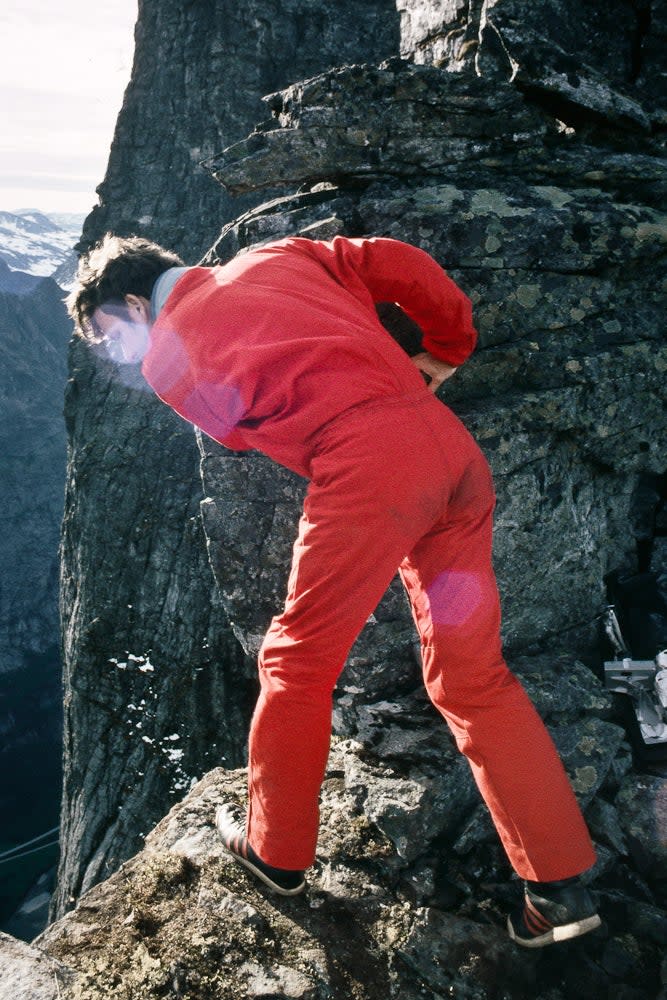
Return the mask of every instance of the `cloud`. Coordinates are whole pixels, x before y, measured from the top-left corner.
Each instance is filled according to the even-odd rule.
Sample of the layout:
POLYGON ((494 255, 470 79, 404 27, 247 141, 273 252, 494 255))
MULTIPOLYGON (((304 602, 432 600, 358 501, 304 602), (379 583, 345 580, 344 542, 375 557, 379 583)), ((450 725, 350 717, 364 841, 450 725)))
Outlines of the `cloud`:
POLYGON ((71 0, 53 5, 35 0, 5 0, 0 11, 0 35, 3 39, 3 57, 0 61, 0 209, 8 207, 12 191, 25 190, 35 193, 31 203, 47 212, 51 206, 39 197, 39 183, 45 184, 45 190, 62 191, 69 177, 69 190, 78 192, 78 204, 71 209, 78 212, 87 188, 90 206, 95 202, 94 189, 103 179, 115 122, 130 75, 133 52, 133 31, 137 10, 137 0, 71 0), (16 186, 16 172, 25 169, 20 185, 16 186))

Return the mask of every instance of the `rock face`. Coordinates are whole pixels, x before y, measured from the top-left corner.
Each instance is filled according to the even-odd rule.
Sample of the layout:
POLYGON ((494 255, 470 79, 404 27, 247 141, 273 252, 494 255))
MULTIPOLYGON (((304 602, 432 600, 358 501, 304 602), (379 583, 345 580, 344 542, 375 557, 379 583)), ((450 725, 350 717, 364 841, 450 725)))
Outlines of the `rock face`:
POLYGON ((62 399, 66 378, 66 345, 70 327, 60 290, 53 280, 13 271, 0 260, 0 321, 3 389, 0 401, 0 452, 3 470, 0 508, 2 512, 1 551, 4 584, 0 590, 0 674, 24 666, 24 655, 40 656, 57 645, 58 619, 56 583, 58 572, 58 532, 62 509, 62 472, 65 462, 65 430, 62 414, 62 399))
MULTIPOLYGON (((75 342, 70 352, 70 380, 66 402, 70 450, 62 554, 62 602, 65 686, 65 772, 61 868, 53 912, 61 912, 84 890, 138 849, 144 835, 192 780, 220 761, 242 763, 247 722, 255 694, 254 667, 245 660, 222 609, 209 566, 198 508, 202 497, 197 446, 192 430, 152 398, 135 372, 117 374, 75 342)), ((361 20, 352 2, 312 5, 300 0, 263 0, 249 4, 142 4, 138 25, 135 66, 121 114, 98 207, 85 223, 82 245, 93 243, 107 230, 140 232, 190 257, 206 248, 232 213, 230 198, 198 164, 202 157, 245 135, 260 113, 262 93, 342 61, 383 58, 398 45, 398 16, 391 0, 371 0, 361 20)))
POLYGON ((71 971, 58 962, 48 958, 43 952, 0 932, 0 995, 9 1000, 55 1000, 62 996, 61 988, 71 984, 75 977, 71 971))
POLYGON ((261 115, 261 96, 298 79, 314 75, 331 66, 362 61, 378 61, 395 53, 399 43, 399 17, 393 0, 365 0, 362 18, 355 0, 255 0, 244 4, 223 0, 212 5, 168 3, 141 3, 135 34, 135 58, 133 72, 118 121, 105 179, 99 189, 101 205, 92 212, 84 227, 82 246, 96 241, 108 229, 121 234, 137 232, 163 243, 192 260, 205 251, 218 233, 222 222, 233 218, 258 199, 235 200, 213 182, 200 161, 245 136, 261 115))
MULTIPOLYGON (((655 59, 664 27, 661 11, 620 3, 599 16, 568 2, 471 4, 401 0, 402 54, 412 58, 327 70, 268 98, 272 118, 209 159, 209 168, 231 193, 255 205, 226 224, 205 260, 222 262, 248 246, 283 236, 388 235, 419 244, 434 255, 473 298, 481 347, 442 393, 479 439, 493 467, 498 491, 496 555, 509 657, 553 733, 598 845, 597 881, 606 923, 601 933, 561 954, 519 958, 503 935, 504 914, 513 897, 505 861, 466 767, 421 692, 411 623, 400 593, 392 587, 352 650, 337 696, 334 718, 339 737, 324 794, 322 840, 310 898, 285 904, 268 901, 219 857, 210 825, 214 801, 243 793, 242 771, 213 773, 167 818, 140 854, 42 937, 41 946, 80 974, 74 995, 221 997, 484 997, 657 996, 664 934, 664 845, 659 837, 665 778, 636 774, 615 708, 590 670, 608 570, 637 564, 636 501, 641 481, 664 482, 665 369, 662 302, 667 285, 663 84, 655 59)), ((257 456, 231 454, 192 432, 146 397, 139 381, 120 385, 98 359, 75 346, 68 402, 71 457, 64 550, 64 609, 68 699, 64 849, 57 912, 137 848, 140 836, 184 785, 224 754, 227 766, 239 766, 252 694, 252 656, 281 597, 303 483, 257 456)), ((104 187, 106 204, 87 229, 136 226, 137 191, 185 190, 137 159, 138 176, 110 175, 104 187)), ((164 26, 198 22, 196 5, 176 15, 169 5, 164 26)), ((132 107, 143 78, 139 59, 127 102, 132 107)), ((113 156, 131 155, 121 123, 113 156)), ((199 223, 182 213, 177 223, 194 232, 199 223)), ((178 237, 173 216, 162 232, 178 237)), ((148 222, 142 231, 169 241, 148 222)))
MULTIPOLYGON (((496 560, 504 601, 506 643, 511 652, 557 635, 559 644, 576 651, 582 641, 581 628, 592 623, 604 602, 603 577, 615 564, 634 560, 634 541, 627 529, 632 494, 643 471, 663 471, 658 429, 664 425, 666 347, 661 332, 667 218, 661 210, 665 167, 658 143, 644 139, 638 162, 624 175, 606 132, 563 134, 550 116, 524 101, 515 89, 465 74, 453 75, 431 67, 394 63, 378 68, 336 70, 268 99, 279 128, 267 125, 211 162, 215 175, 236 190, 281 182, 312 189, 252 211, 225 230, 208 260, 227 259, 241 246, 293 233, 316 235, 380 233, 418 243, 440 260, 473 298, 480 335, 479 353, 446 387, 445 397, 477 436, 494 468, 498 493, 496 560), (646 180, 638 181, 645 162, 646 180)), ((242 523, 226 516, 207 530, 232 534, 242 523)), ((218 462, 230 469, 247 460, 221 453, 218 462)), ((207 490, 216 505, 216 487, 226 476, 219 472, 207 490)), ((207 526, 213 519, 211 505, 205 509, 207 526)))
POLYGON ((249 688, 245 666, 214 591, 198 514, 197 457, 191 429, 166 413, 154 421, 155 405, 142 384, 116 384, 94 358, 76 344, 72 346, 71 373, 66 402, 70 447, 63 540, 62 608, 64 623, 63 648, 65 707, 64 807, 61 823, 61 842, 70 846, 63 852, 56 905, 66 909, 70 897, 100 880, 137 848, 167 803, 181 797, 193 777, 222 760, 242 760, 249 688), (103 401, 91 388, 107 386, 103 401), (81 547, 97 554, 89 565, 81 547))
POLYGON ((551 0, 535 4, 525 0, 484 0, 473 5, 456 0, 396 0, 401 16, 401 54, 417 63, 431 64, 455 72, 474 66, 479 75, 509 80, 527 95, 547 104, 552 111, 561 111, 583 123, 611 114, 617 125, 653 122, 664 125, 664 109, 667 96, 667 79, 659 52, 667 33, 667 20, 663 6, 650 0, 613 0, 609 4, 584 6, 551 0))

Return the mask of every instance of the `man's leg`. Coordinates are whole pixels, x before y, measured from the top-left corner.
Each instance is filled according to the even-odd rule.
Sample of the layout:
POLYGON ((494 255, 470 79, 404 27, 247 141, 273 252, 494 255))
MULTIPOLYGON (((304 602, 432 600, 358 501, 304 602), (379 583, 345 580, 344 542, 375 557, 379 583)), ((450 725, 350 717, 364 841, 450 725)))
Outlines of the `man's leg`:
POLYGON ((401 568, 423 643, 425 678, 429 694, 449 723, 463 752, 467 755, 513 865, 530 883, 541 914, 566 914, 555 930, 535 934, 514 917, 512 934, 521 944, 539 945, 591 929, 600 918, 590 915, 581 891, 552 880, 588 869, 595 859, 590 839, 555 748, 527 696, 505 666, 500 650, 498 598, 491 563, 491 516, 493 493, 488 468, 474 441, 456 418, 431 396, 428 404, 365 411, 338 424, 324 451, 318 455, 295 550, 285 609, 270 627, 260 658, 261 693, 252 725, 250 743, 248 840, 264 863, 289 870, 306 868, 313 860, 317 835, 318 797, 329 746, 332 689, 354 638, 384 592, 402 555, 411 554, 401 568), (583 899, 584 917, 569 922, 573 907, 562 899, 583 899))
MULTIPOLYGON (((261 691, 251 726, 249 753, 249 792, 248 841, 264 861, 278 868, 303 869, 314 860, 318 823, 318 798, 329 749, 333 689, 353 641, 384 593, 404 556, 444 509, 455 471, 447 466, 431 432, 425 438, 419 417, 422 405, 397 402, 376 408, 364 408, 337 423, 313 463, 313 478, 305 502, 283 613, 275 618, 264 641, 259 660, 261 691)), ((435 400, 426 404, 441 407, 435 400)))
POLYGON ((479 453, 471 462, 451 498, 446 517, 421 538, 400 569, 421 638, 425 682, 429 695, 448 723, 462 752, 466 755, 513 867, 525 880, 523 904, 507 918, 509 935, 521 946, 536 948, 575 937, 595 929, 601 922, 592 897, 576 877, 595 862, 594 850, 570 784, 548 733, 517 679, 509 672, 501 653, 499 601, 491 562, 493 492, 486 460, 479 453))
POLYGON ((493 492, 488 465, 475 445, 469 466, 450 501, 446 517, 420 539, 400 569, 421 638, 425 684, 432 700, 449 725, 460 749, 467 757, 513 867, 522 878, 542 882, 565 879, 589 868, 595 862, 595 853, 576 799, 548 732, 517 679, 506 667, 501 651, 499 602, 491 560, 493 492))

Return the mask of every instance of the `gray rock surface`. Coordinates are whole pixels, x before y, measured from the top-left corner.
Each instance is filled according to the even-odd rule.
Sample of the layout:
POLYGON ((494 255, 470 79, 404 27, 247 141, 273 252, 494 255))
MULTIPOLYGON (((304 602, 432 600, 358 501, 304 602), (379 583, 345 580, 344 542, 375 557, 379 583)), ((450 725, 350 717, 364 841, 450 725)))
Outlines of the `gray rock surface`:
MULTIPOLYGON (((453 855, 448 838, 433 829, 421 838, 419 856, 402 856, 370 815, 357 783, 346 778, 371 765, 376 770, 371 787, 393 780, 390 772, 354 741, 335 741, 321 798, 322 823, 317 865, 309 872, 306 894, 289 900, 271 894, 222 851, 212 822, 217 803, 244 800, 246 771, 213 770, 150 833, 144 849, 110 878, 85 894, 74 909, 49 927, 34 943, 42 953, 70 968, 77 977, 71 988, 62 990, 62 1000, 149 1000, 166 995, 201 1000, 271 997, 372 1000, 399 998, 435 1000, 448 996, 485 1000, 495 998, 632 996, 642 1000, 656 996, 667 913, 652 899, 641 898, 641 887, 622 892, 610 885, 599 892, 606 925, 583 942, 533 955, 510 943, 504 925, 507 908, 515 904, 520 890, 500 877, 494 847, 478 845, 474 860, 453 855)), ((408 810, 394 820, 406 836, 414 835, 412 818, 408 810)), ((449 804, 443 800, 432 807, 442 826, 449 804)))
POLYGON ((613 0, 603 6, 546 0, 538 5, 527 0, 487 0, 472 4, 454 0, 396 0, 401 16, 401 54, 419 63, 432 64, 455 72, 474 67, 482 76, 512 81, 530 96, 546 102, 565 121, 583 125, 604 117, 620 127, 629 124, 648 128, 648 121, 663 123, 667 95, 667 75, 658 52, 667 35, 667 13, 662 4, 644 0, 613 0))
POLYGON ((59 879, 53 911, 63 912, 78 894, 116 869, 120 862, 140 848, 145 834, 199 775, 222 761, 241 763, 251 696, 248 668, 216 596, 198 512, 198 459, 191 429, 168 411, 159 411, 139 378, 126 386, 79 343, 71 345, 70 378, 66 402, 70 447, 62 553, 61 602, 64 626, 65 763, 59 879), (89 564, 87 553, 97 553, 89 564))
POLYGON ((72 985, 76 978, 76 974, 62 963, 48 956, 44 952, 6 934, 0 932, 0 1000, 59 1000, 63 995, 63 991, 72 985))
POLYGON ((667 778, 663 776, 643 776, 629 775, 622 785, 617 800, 621 825, 628 844, 629 852, 641 874, 648 878, 663 880, 667 879, 667 778))
MULTIPOLYGON (((524 103, 517 91, 486 80, 395 62, 382 67, 340 69, 294 86, 269 100, 277 121, 222 153, 210 164, 217 177, 232 188, 263 186, 275 175, 289 185, 315 186, 317 190, 266 205, 225 229, 208 260, 225 259, 243 246, 293 233, 317 236, 325 229, 353 235, 383 233, 418 243, 440 260, 473 297, 480 334, 480 350, 442 393, 480 440, 494 470, 498 494, 496 561, 503 596, 507 645, 518 650, 552 635, 576 651, 587 621, 590 625, 604 601, 603 577, 616 564, 634 560, 634 541, 626 532, 632 492, 640 473, 663 470, 659 431, 665 427, 665 342, 661 336, 666 224, 651 181, 635 186, 631 203, 616 174, 595 169, 609 149, 608 138, 559 134, 554 119, 524 103)), ((213 503, 207 515, 208 531, 234 533, 235 521, 215 519, 215 484, 204 481, 213 503)), ((665 171, 658 143, 651 146, 651 159, 665 171)))
POLYGON ((118 233, 141 232, 193 260, 203 253, 218 234, 221 224, 239 214, 259 199, 234 200, 210 179, 200 162, 247 134, 261 115, 261 96, 334 65, 367 60, 378 61, 397 51, 399 19, 393 0, 365 0, 362 18, 355 0, 253 0, 244 4, 225 0, 209 5, 168 2, 142 3, 135 33, 135 61, 117 125, 105 179, 98 189, 100 203, 84 224, 82 246, 95 242, 108 228, 118 233))

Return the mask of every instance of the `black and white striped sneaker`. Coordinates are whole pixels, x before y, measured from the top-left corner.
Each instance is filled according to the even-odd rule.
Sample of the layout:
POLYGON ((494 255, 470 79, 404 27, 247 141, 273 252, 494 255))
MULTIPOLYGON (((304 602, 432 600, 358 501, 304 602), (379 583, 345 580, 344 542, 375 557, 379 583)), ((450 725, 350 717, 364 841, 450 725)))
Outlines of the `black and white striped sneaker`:
POLYGON ((582 885, 578 877, 564 880, 544 883, 525 882, 524 906, 508 917, 508 930, 512 940, 524 947, 535 948, 571 939, 589 932, 600 926, 601 920, 590 892, 582 885))
POLYGON ((262 861, 253 849, 246 838, 244 828, 233 807, 226 805, 218 807, 216 814, 216 827, 224 847, 232 857, 247 868, 270 888, 283 896, 293 896, 302 892, 306 885, 303 870, 282 869, 271 866, 262 861))

